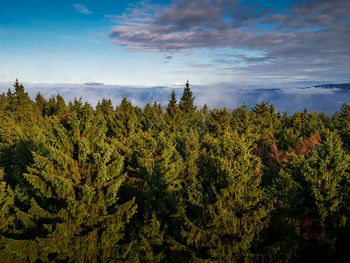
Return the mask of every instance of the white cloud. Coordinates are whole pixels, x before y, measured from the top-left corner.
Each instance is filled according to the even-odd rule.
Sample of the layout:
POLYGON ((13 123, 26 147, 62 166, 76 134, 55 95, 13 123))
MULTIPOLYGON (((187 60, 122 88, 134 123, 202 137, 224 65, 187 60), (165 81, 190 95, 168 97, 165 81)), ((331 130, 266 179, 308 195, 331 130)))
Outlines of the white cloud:
MULTIPOLYGON (((350 92, 347 91, 350 84, 345 84, 341 87, 337 86, 316 86, 305 88, 257 88, 253 86, 249 86, 226 83, 211 85, 190 85, 195 97, 195 103, 199 106, 206 104, 210 107, 217 107, 221 108, 225 107, 231 110, 240 106, 245 102, 249 107, 253 107, 255 103, 261 103, 263 100, 272 103, 277 111, 284 112, 293 113, 297 111, 301 111, 306 107, 309 111, 324 112, 328 114, 332 114, 339 109, 342 103, 350 100, 350 92)), ((102 85, 102 83, 70 84, 39 84, 23 83, 25 89, 33 99, 39 91, 46 98, 60 94, 67 101, 82 97, 82 101, 87 101, 94 106, 104 98, 111 99, 114 106, 119 104, 123 97, 127 97, 135 106, 143 107, 148 102, 152 103, 156 101, 166 106, 171 95, 171 92, 174 88, 178 100, 182 94, 184 83, 178 86, 160 87, 144 87, 112 85, 102 85)), ((11 83, 0 82, 0 93, 7 92, 8 88, 13 88, 11 83)))
POLYGON ((93 13, 85 6, 86 5, 81 4, 74 4, 73 6, 77 12, 83 14, 88 15, 93 13))

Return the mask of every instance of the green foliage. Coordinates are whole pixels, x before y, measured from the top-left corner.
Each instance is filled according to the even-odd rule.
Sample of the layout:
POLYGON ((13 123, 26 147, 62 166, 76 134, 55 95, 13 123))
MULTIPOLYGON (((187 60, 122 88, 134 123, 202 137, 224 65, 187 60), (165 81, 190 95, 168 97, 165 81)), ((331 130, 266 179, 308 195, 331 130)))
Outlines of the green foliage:
POLYGON ((166 108, 157 103, 147 105, 142 109, 134 106, 125 97, 115 109, 110 99, 103 99, 95 108, 79 99, 67 103, 60 94, 47 100, 39 93, 33 102, 17 80, 13 90, 0 95, 0 262, 247 262, 339 261, 347 252, 350 235, 350 136, 350 106, 346 104, 332 117, 323 114, 300 112, 291 115, 276 113, 273 106, 266 102, 255 105, 251 111, 245 104, 235 110, 196 108, 188 81, 178 104, 174 90, 166 108))
POLYGON ((260 232, 267 223, 268 208, 264 201, 264 193, 260 186, 261 175, 259 159, 252 154, 252 143, 243 137, 239 137, 237 133, 228 133, 218 138, 207 136, 203 139, 202 168, 200 172, 203 177, 201 181, 203 189, 203 200, 201 206, 201 217, 193 222, 189 219, 187 221, 187 229, 183 233, 186 238, 187 244, 192 245, 198 252, 194 254, 196 259, 202 258, 203 259, 224 262, 231 262, 243 260, 253 259, 254 255, 251 249, 253 243, 258 237, 260 232))
POLYGON ((339 130, 343 140, 349 152, 350 150, 350 105, 349 105, 345 103, 342 106, 338 116, 335 117, 335 124, 336 126, 339 130))
POLYGON ((114 117, 114 124, 115 126, 113 130, 115 136, 118 137, 128 137, 132 135, 137 131, 139 124, 139 117, 137 114, 137 109, 136 109, 132 106, 131 102, 124 98, 121 103, 116 109, 116 111, 114 117))
POLYGON ((136 207, 133 200, 123 203, 118 203, 118 191, 126 176, 122 174, 123 164, 123 159, 115 150, 115 142, 108 140, 105 135, 106 130, 104 121, 93 115, 88 105, 84 105, 75 111, 63 125, 54 117, 50 133, 43 136, 43 145, 41 151, 33 152, 34 162, 22 176, 27 184, 25 188, 19 189, 16 197, 18 205, 15 209, 16 224, 15 229, 6 233, 2 241, 4 247, 3 251, 10 261, 33 261, 65 260, 70 262, 101 261, 119 258, 125 258, 125 254, 130 250, 130 244, 125 244, 121 242, 125 225, 135 212, 136 207), (21 253, 14 251, 14 247, 22 247, 21 253))
POLYGON ((225 107, 223 110, 214 109, 211 113, 209 119, 208 128, 209 126, 209 131, 215 135, 215 136, 219 137, 225 134, 229 131, 230 125, 230 117, 228 112, 225 107))
POLYGON ((181 110, 183 117, 182 117, 187 124, 190 125, 193 123, 194 119, 193 119, 196 108, 194 105, 194 101, 195 97, 193 97, 192 92, 189 86, 190 86, 188 81, 187 81, 181 98, 179 104, 179 109, 181 110))
POLYGON ((192 91, 191 91, 189 86, 190 86, 188 81, 186 82, 186 86, 184 89, 182 96, 180 100, 179 107, 181 111, 185 113, 190 115, 194 113, 195 109, 194 103, 194 99, 195 99, 192 95, 192 91))
POLYGON ((181 124, 181 116, 179 107, 177 104, 176 96, 174 90, 173 90, 171 95, 171 99, 169 101, 168 105, 166 109, 166 120, 170 131, 176 131, 180 128, 181 124))

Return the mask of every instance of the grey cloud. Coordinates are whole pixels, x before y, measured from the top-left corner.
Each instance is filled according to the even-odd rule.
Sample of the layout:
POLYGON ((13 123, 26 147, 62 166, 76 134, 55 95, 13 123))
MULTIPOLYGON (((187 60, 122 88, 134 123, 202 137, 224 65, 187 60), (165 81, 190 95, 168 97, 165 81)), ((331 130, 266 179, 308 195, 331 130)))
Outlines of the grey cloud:
MULTIPOLYGON (((323 1, 315 1, 285 10, 283 14, 272 14, 270 10, 261 9, 241 5, 236 1, 202 1, 197 0, 193 1, 177 1, 167 8, 158 8, 149 18, 148 22, 142 23, 133 23, 135 12, 125 15, 123 21, 119 21, 119 25, 114 28, 111 36, 117 43, 133 49, 144 51, 173 52, 179 52, 187 49, 224 47, 239 48, 269 52, 274 49, 298 44, 309 45, 316 47, 331 34, 333 41, 341 41, 342 47, 346 40, 350 40, 349 34, 345 35, 341 30, 342 25, 336 24, 350 17, 349 12, 340 11, 349 7, 349 1, 336 0, 330 4, 323 1), (271 31, 259 32, 256 26, 259 23, 270 23, 280 21, 280 26, 271 31), (291 27, 303 28, 322 25, 327 24, 327 28, 317 28, 304 33, 304 30, 290 30, 291 27), (231 20, 224 20, 227 14, 231 15, 231 20), (246 26, 249 30, 242 28, 242 25, 246 26)), ((349 28, 349 22, 342 22, 344 27, 349 28)))
MULTIPOLYGON (((321 57, 332 60, 338 59, 335 55, 349 53, 350 36, 349 31, 350 26, 349 19, 350 1, 345 0, 323 1, 304 1, 279 13, 275 10, 263 8, 257 5, 252 6, 242 5, 239 1, 229 0, 195 0, 191 1, 176 1, 168 7, 162 7, 156 6, 153 10, 151 6, 131 9, 117 20, 118 24, 110 35, 116 43, 138 51, 169 52, 183 52, 187 50, 202 48, 218 48, 222 47, 237 48, 263 52, 267 58, 261 58, 257 60, 276 61, 289 57, 288 52, 293 48, 293 54, 302 59, 306 58, 310 55, 304 51, 313 51, 311 55, 316 54, 321 57), (274 22, 280 23, 268 31, 257 27, 258 24, 269 24, 274 22), (231 19, 224 19, 227 15, 231 19)), ((249 58, 240 57, 243 61, 252 62, 249 58)))
POLYGON ((168 63, 172 58, 172 56, 166 56, 164 59, 163 63, 168 63))
POLYGON ((166 9, 164 13, 160 14, 156 21, 156 24, 161 25, 167 25, 167 27, 160 27, 166 33, 177 31, 188 30, 192 28, 196 28, 202 26, 214 27, 221 24, 223 13, 221 6, 220 1, 201 0, 199 7, 198 1, 185 1, 175 2, 170 8, 166 9))

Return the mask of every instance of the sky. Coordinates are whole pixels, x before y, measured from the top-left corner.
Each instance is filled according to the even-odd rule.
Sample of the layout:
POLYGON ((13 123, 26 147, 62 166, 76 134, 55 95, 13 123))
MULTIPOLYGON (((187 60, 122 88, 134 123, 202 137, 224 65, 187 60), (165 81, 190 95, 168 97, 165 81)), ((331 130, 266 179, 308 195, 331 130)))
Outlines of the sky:
POLYGON ((195 85, 219 85, 237 87, 296 87, 329 83, 343 83, 350 82, 350 0, 323 1, 319 0, 262 0, 258 1, 218 0, 174 0, 156 1, 151 0, 137 1, 115 0, 0 0, 0 82, 13 82, 16 78, 25 83, 77 83, 96 82, 111 85, 148 86, 170 86, 183 85, 187 79, 195 85))

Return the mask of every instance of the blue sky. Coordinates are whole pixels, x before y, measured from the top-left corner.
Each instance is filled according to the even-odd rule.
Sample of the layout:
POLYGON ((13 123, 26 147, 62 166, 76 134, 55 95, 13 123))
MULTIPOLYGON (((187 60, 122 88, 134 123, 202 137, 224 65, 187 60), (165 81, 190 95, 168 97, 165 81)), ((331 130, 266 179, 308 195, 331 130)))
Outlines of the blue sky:
POLYGON ((188 79, 192 84, 203 85, 216 83, 248 86, 285 86, 350 82, 349 74, 350 58, 350 1, 346 0, 320 1, 274 1, 200 0, 186 1, 182 0, 164 1, 88 0, 83 1, 67 0, 0 0, 0 81, 12 82, 17 78, 21 81, 31 83, 74 83, 99 82, 110 84, 144 86, 167 85, 181 85, 188 79))

